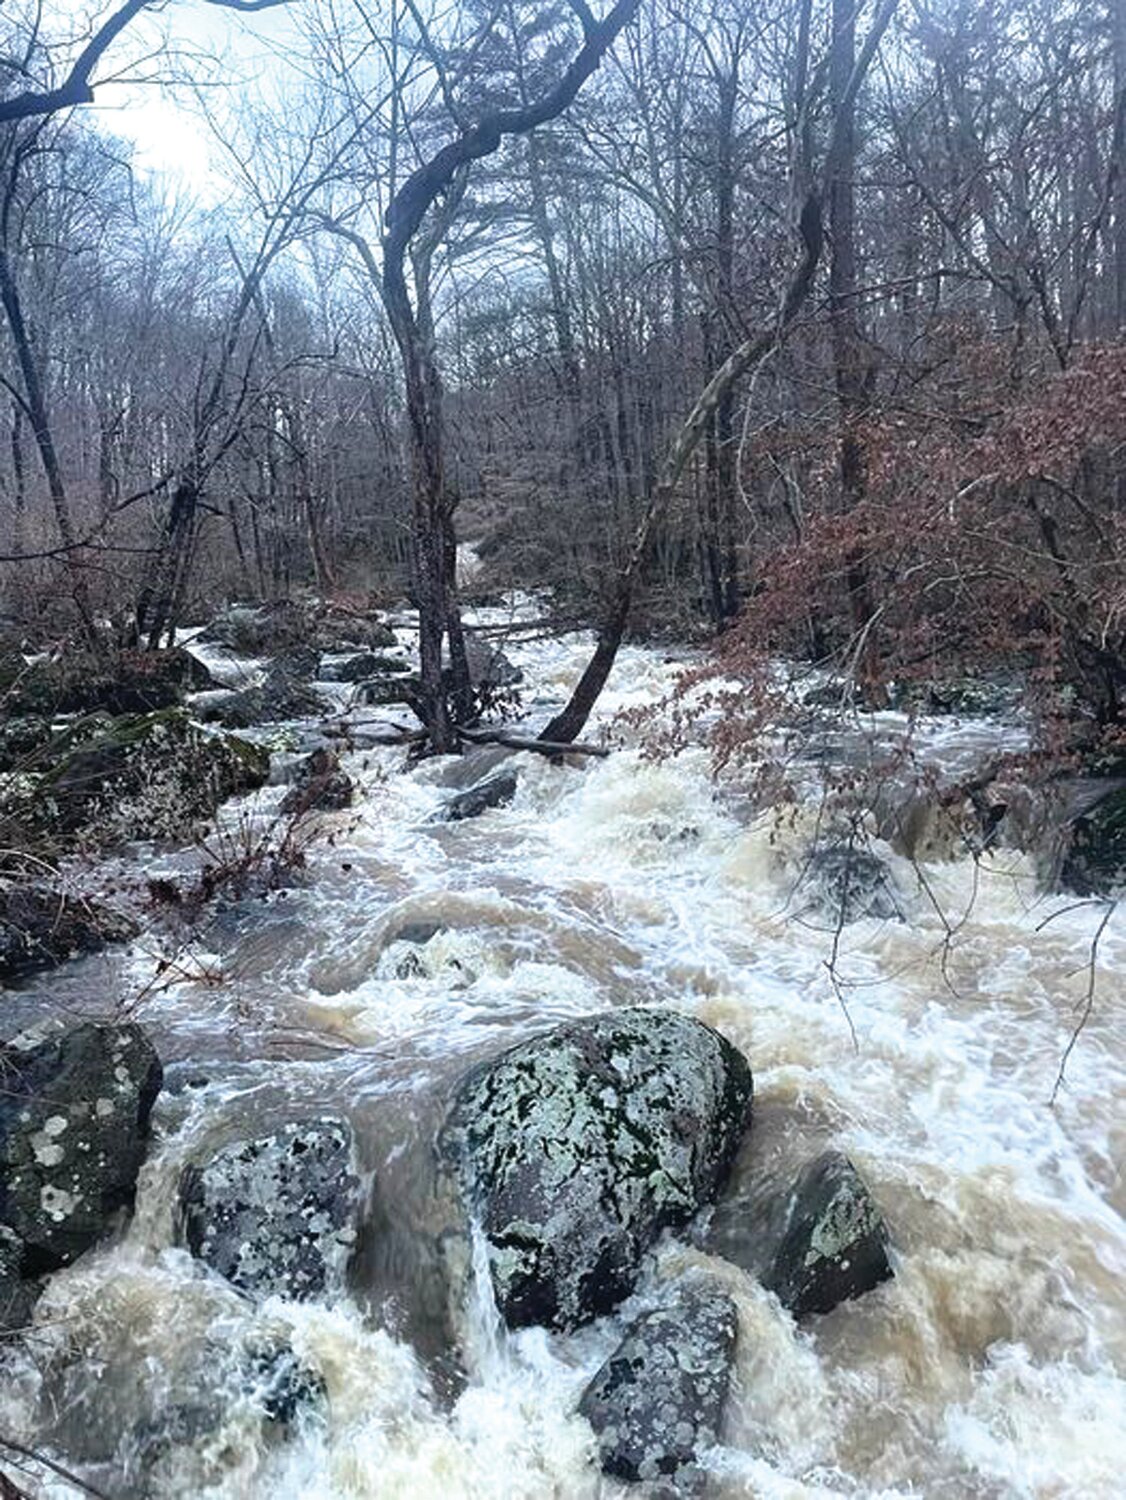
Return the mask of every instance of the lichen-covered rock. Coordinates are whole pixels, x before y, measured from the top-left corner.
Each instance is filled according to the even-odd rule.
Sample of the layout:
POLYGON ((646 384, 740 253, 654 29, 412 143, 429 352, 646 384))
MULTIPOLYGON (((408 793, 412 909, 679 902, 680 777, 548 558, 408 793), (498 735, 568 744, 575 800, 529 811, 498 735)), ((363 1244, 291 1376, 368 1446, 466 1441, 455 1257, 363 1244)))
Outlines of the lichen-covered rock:
POLYGON ((136 839, 171 839, 184 837, 227 798, 265 784, 270 762, 267 752, 232 736, 210 733, 196 725, 182 709, 165 709, 152 714, 129 716, 91 724, 79 734, 17 800, 10 792, 3 812, 35 833, 78 834, 87 846, 104 846, 136 839))
POLYGON ((457 795, 446 802, 436 815, 436 821, 459 821, 476 817, 488 810, 505 806, 512 802, 518 788, 517 772, 508 768, 457 795))
POLYGON ((149 1117, 162 1081, 161 1065, 151 1042, 138 1024, 86 1024, 50 1031, 43 1037, 30 1032, 0 1048, 0 1221, 22 1241, 21 1273, 32 1276, 68 1264, 108 1231, 120 1209, 131 1205, 145 1151, 149 1117))
POLYGON ((293 1300, 311 1300, 341 1288, 357 1237, 363 1204, 350 1127, 341 1120, 325 1118, 291 1123, 272 1135, 228 1145, 206 1163, 187 1168, 180 1186, 180 1201, 184 1240, 193 1253, 245 1293, 257 1297, 278 1294, 293 1300))
POLYGON ((699 1021, 669 1012, 636 1008, 588 1018, 526 1041, 469 1073, 457 1093, 439 1139, 439 1154, 460 1190, 465 1207, 484 1234, 497 1306, 510 1327, 539 1324, 570 1330, 610 1310, 632 1290, 643 1255, 663 1227, 684 1223, 718 1191, 749 1121, 753 1081, 745 1059, 726 1039, 699 1021))
POLYGON ((805 1166, 789 1197, 784 1232, 762 1281, 796 1317, 828 1312, 845 1300, 860 1296, 893 1275, 887 1255, 888 1236, 882 1215, 852 1163, 841 1153, 830 1150, 805 1166))
POLYGON ((684 1293, 675 1303, 643 1315, 630 1324, 621 1343, 595 1376, 582 1396, 579 1409, 597 1434, 601 1467, 606 1474, 626 1480, 657 1480, 671 1475, 690 1482, 701 1451, 718 1441, 728 1394, 738 1326, 735 1304, 724 1292, 695 1289, 684 1293))
POLYGON ((107 943, 127 940, 137 931, 130 921, 100 906, 68 895, 43 882, 0 886, 0 978, 37 968, 53 966, 77 955, 100 951, 107 943))
POLYGON ((354 782, 340 767, 338 755, 323 747, 312 751, 298 767, 293 784, 281 803, 280 811, 285 815, 296 816, 312 811, 336 811, 346 809, 351 805, 354 794, 354 782))

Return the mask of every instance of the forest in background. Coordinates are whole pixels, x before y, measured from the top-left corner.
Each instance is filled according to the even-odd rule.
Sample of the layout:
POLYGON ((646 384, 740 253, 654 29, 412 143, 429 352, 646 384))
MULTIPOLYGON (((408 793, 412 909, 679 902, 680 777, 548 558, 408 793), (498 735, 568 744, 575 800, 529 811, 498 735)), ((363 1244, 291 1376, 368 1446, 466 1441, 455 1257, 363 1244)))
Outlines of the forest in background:
MULTIPOLYGON (((469 710, 459 677, 455 542, 471 542, 485 565, 476 588, 548 588, 562 623, 592 623, 610 660, 625 629, 682 638, 723 631, 727 668, 774 650, 836 666, 874 703, 892 683, 1019 664, 1087 738, 1118 736, 1126 684, 1122 442, 1126 437, 1126 3, 1029 0, 766 0, 625 0, 594 15, 583 1, 447 5, 394 0, 197 0, 193 10, 291 10, 304 47, 272 89, 198 91, 214 115, 224 182, 217 206, 200 207, 131 169, 129 147, 94 124, 83 104, 125 61, 142 0, 128 0, 81 24, 35 4, 5 5, 0 110, 0 364, 4 412, 0 588, 11 625, 38 646, 69 635, 155 646, 229 597, 409 595, 422 611, 422 718, 441 749, 469 710)), ((207 68, 170 42, 149 70, 200 80, 207 68)), ((590 709, 580 702, 555 735, 573 739, 590 709)), ((174 38, 178 7, 156 7, 174 38)))

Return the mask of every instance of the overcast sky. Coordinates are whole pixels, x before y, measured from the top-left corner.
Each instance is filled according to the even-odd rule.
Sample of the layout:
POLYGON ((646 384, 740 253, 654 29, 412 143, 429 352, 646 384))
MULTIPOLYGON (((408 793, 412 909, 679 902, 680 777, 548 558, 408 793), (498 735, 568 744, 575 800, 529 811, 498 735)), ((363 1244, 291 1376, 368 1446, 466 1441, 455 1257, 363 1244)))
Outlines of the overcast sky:
MULTIPOLYGON (((95 77, 105 80, 95 90, 96 103, 92 111, 104 128, 136 143, 138 167, 179 178, 192 192, 204 197, 218 195, 223 189, 211 176, 210 163, 216 149, 194 103, 190 89, 153 82, 111 82, 122 70, 134 79, 169 70, 140 60, 166 36, 197 78, 223 79, 222 86, 207 90, 215 112, 221 112, 228 96, 233 104, 240 94, 279 74, 277 51, 301 47, 300 6, 245 16, 193 0, 176 0, 158 17, 142 17, 105 58, 95 77)), ((55 0, 55 4, 67 9, 71 0, 55 0)))

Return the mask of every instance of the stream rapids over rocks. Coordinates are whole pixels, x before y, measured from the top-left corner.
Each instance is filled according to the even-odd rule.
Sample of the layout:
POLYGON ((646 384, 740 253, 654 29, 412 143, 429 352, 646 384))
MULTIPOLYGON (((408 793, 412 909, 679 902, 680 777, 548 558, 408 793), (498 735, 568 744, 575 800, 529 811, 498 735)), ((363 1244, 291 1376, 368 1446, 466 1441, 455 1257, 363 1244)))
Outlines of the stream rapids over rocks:
MULTIPOLYGON (((355 748, 340 759, 358 789, 352 808, 318 814, 321 833, 294 888, 218 907, 172 963, 152 935, 24 980, 4 995, 4 1038, 51 1011, 77 1018, 123 1015, 146 1028, 165 1068, 134 1208, 123 1233, 50 1276, 30 1335, 7 1350, 0 1389, 0 1436, 49 1454, 106 1495, 262 1500, 540 1500, 627 1496, 640 1487, 600 1472, 596 1437, 579 1409, 584 1391, 634 1327, 651 1326, 671 1287, 705 1285, 738 1330, 722 1434, 698 1457, 711 1494, 723 1497, 927 1496, 934 1500, 1111 1500, 1126 1473, 1125 1145, 1126 908, 1115 910, 1091 953, 1101 911, 1044 890, 1028 855, 936 848, 918 867, 877 841, 893 899, 837 930, 794 896, 817 805, 780 824, 714 783, 703 748, 654 763, 616 726, 622 746, 606 759, 560 763, 492 747, 403 769, 401 749, 355 748), (464 1294, 450 1313, 445 1267, 452 1223, 436 1177, 434 1140, 466 1070, 549 1028, 639 1005, 704 1021, 747 1058, 754 1075, 754 1116, 718 1206, 656 1238, 624 1303, 576 1330, 502 1327, 480 1231, 465 1249, 464 1294), (315 1266, 317 1296, 290 1297, 282 1274, 249 1297, 190 1253, 177 1231, 185 1169, 275 1135, 288 1144, 302 1121, 329 1137, 324 1158, 366 1212, 347 1276, 315 1266), (892 1276, 865 1295, 798 1322, 756 1276, 720 1253, 736 1205, 753 1207, 824 1151, 845 1153, 887 1218, 892 1276), (474 818, 435 820, 451 797, 500 770, 517 772, 514 797, 474 818), (1093 976, 1095 1001, 1054 1104, 1048 1101, 1093 976)), ((525 672, 527 722, 543 723, 582 670, 590 640, 580 635, 504 647, 525 672)), ((664 694, 679 668, 654 649, 624 648, 592 731, 664 694)), ((1018 731, 1011 723, 930 719, 920 729, 924 752, 937 767, 959 771, 1018 731)), ((105 862, 106 884, 177 874, 186 852, 137 846, 105 862)), ((269 820, 288 790, 281 780, 223 809, 230 829, 269 820)), ((239 663, 217 648, 198 648, 215 675, 236 683, 239 663)), ((70 1497, 70 1484, 37 1467, 32 1493, 70 1497)), ((906 721, 886 713, 855 733, 895 736, 906 721)), ((409 721, 401 709, 357 708, 353 718, 409 721)))

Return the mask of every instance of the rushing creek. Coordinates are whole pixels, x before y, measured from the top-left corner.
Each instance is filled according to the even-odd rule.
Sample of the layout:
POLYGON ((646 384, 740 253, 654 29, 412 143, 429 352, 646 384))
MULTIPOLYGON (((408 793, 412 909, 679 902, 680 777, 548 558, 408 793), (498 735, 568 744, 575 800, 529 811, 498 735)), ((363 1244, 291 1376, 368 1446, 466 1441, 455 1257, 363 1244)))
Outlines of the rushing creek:
MULTIPOLYGON (((790 897, 815 808, 780 826, 717 792, 702 748, 659 763, 641 758, 624 731, 624 748, 579 766, 518 753, 519 789, 512 805, 455 825, 427 821, 445 798, 504 754, 491 749, 402 771, 402 750, 358 749, 343 760, 362 790, 352 811, 326 814, 297 888, 217 913, 169 965, 154 938, 40 977, 6 998, 5 1034, 49 1003, 87 1014, 124 1007, 153 1034, 167 1069, 134 1216, 123 1238, 52 1278, 26 1350, 11 1357, 0 1399, 0 1433, 50 1452, 111 1496, 129 1495, 129 1445, 224 1380, 223 1352, 249 1336, 284 1337, 327 1388, 326 1414, 272 1439, 233 1389, 218 1421, 183 1431, 151 1481, 151 1494, 253 1500, 614 1497, 630 1491, 598 1473, 590 1430, 574 1411, 583 1386, 620 1338, 620 1315, 572 1335, 501 1332, 485 1291, 465 1309, 458 1333, 465 1375, 453 1372, 429 1250, 430 1145, 452 1082, 470 1062, 561 1020, 635 1002, 680 1009, 722 1030, 747 1056, 755 1073, 755 1122, 736 1167, 735 1190, 828 1143, 850 1154, 885 1212, 895 1244, 895 1280, 801 1328, 749 1275, 713 1257, 709 1266, 739 1306, 739 1350, 723 1445, 706 1459, 717 1496, 927 1496, 939 1500, 1119 1496, 1126 1467, 1126 1233, 1124 1227, 1126 903, 1109 919, 1093 957, 1094 1005, 1053 1106, 1048 1100, 1092 977, 1092 941, 1102 911, 1040 892, 1028 859, 1010 852, 942 859, 917 870, 885 848, 905 921, 864 919, 842 929, 832 985, 833 926, 801 914, 790 897), (323 1110, 350 1118, 386 1220, 360 1249, 353 1296, 332 1305, 271 1302, 254 1309, 175 1244, 172 1219, 180 1169, 211 1146, 323 1110)), ((578 636, 505 648, 526 670, 529 722, 541 722, 580 672, 589 642, 578 636)), ((677 670, 656 651, 627 648, 600 709, 600 721, 661 696, 677 670)), ((662 1241, 627 1312, 647 1305, 661 1281, 709 1258, 684 1237, 662 1241)), ((174 873, 184 855, 145 849, 114 862, 107 879, 174 873)), ((931 725, 931 755, 952 762, 995 728, 931 725)), ((284 793, 279 785, 223 812, 228 828, 266 818, 284 793)), ((75 1493, 43 1471, 41 1494, 75 1493)))

